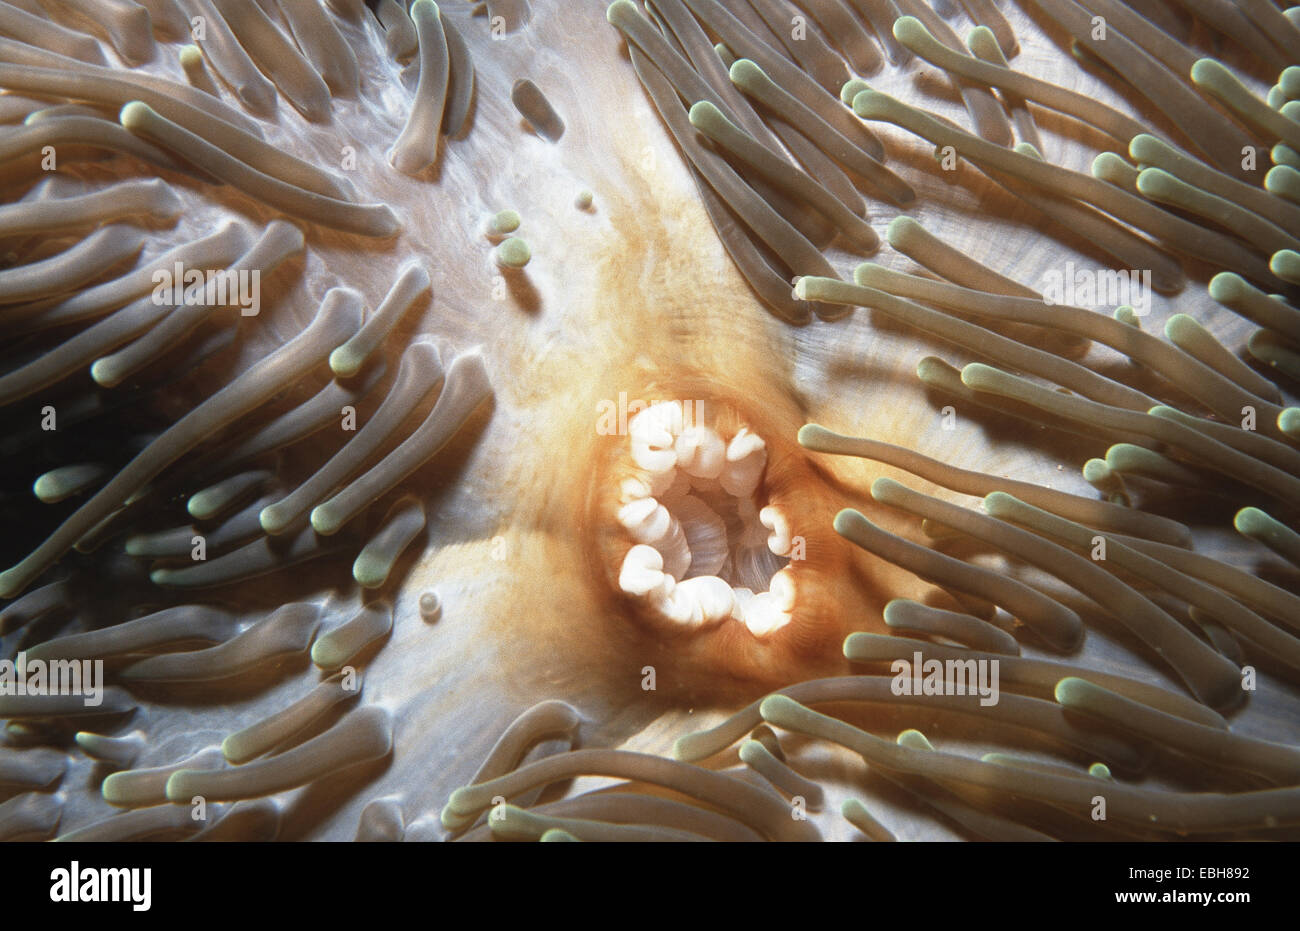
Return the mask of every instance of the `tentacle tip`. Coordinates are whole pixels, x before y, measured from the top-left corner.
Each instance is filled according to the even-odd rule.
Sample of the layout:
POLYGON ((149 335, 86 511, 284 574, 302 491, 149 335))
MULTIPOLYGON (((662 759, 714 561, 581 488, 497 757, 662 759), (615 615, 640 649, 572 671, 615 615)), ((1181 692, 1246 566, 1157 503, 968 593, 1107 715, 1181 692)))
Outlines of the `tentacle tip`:
POLYGON ((833 521, 833 529, 842 536, 848 536, 864 523, 866 519, 861 513, 851 508, 844 508, 837 513, 833 521))
POLYGON ((310 518, 310 522, 315 532, 323 536, 335 535, 342 525, 332 510, 326 503, 312 510, 310 518))
POLYGON ((495 250, 495 257, 498 264, 502 267, 515 270, 525 268, 531 259, 531 248, 525 240, 517 237, 510 237, 502 242, 495 250))
POLYGON ((771 723, 777 723, 799 707, 798 702, 780 693, 767 696, 759 705, 759 712, 764 721, 771 723))
POLYGON ((168 779, 165 786, 165 794, 168 801, 175 803, 187 803, 191 801, 188 783, 192 774, 198 771, 181 769, 171 774, 168 779))
POLYGON ((806 448, 815 449, 818 442, 832 435, 831 431, 818 424, 812 423, 806 423, 799 430, 797 434, 797 442, 806 448))
POLYGON ((361 364, 364 360, 349 350, 346 344, 332 351, 329 357, 329 367, 336 377, 344 379, 352 377, 360 370, 361 364))

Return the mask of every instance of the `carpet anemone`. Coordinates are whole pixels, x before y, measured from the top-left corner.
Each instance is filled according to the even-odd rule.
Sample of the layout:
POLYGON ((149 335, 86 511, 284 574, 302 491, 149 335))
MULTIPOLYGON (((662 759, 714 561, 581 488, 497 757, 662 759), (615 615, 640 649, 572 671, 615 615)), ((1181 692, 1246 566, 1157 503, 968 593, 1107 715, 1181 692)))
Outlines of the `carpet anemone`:
POLYGON ((1297 838, 1300 827, 1300 593, 1300 17, 1271 3, 1077 0, 658 0, 572 3, 559 0, 10 0, 0 3, 0 566, 0 839, 696 840, 1297 838))

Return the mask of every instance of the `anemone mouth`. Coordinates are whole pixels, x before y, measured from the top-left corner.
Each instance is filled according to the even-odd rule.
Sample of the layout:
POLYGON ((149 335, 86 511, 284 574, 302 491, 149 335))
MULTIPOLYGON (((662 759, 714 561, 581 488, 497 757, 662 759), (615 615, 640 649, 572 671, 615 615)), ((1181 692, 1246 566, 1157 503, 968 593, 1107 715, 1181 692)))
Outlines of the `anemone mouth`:
POLYGON ((790 522, 778 502, 767 499, 764 476, 768 463, 768 444, 744 422, 732 431, 700 400, 661 400, 632 405, 626 427, 629 461, 613 475, 619 489, 614 519, 632 543, 617 572, 619 590, 644 600, 645 613, 662 623, 696 631, 733 619, 745 625, 754 636, 766 637, 790 622, 796 595, 790 561, 803 558, 802 547, 795 551, 790 522))
POLYGON ((702 683, 713 677, 769 686, 841 666, 833 648, 853 622, 845 600, 863 596, 850 582, 855 576, 853 561, 832 532, 834 495, 802 449, 789 439, 798 412, 775 405, 760 409, 715 383, 681 373, 661 383, 674 385, 673 393, 655 387, 622 394, 617 402, 609 402, 598 422, 601 470, 593 485, 591 526, 597 543, 594 557, 603 568, 604 582, 629 621, 645 630, 702 683))

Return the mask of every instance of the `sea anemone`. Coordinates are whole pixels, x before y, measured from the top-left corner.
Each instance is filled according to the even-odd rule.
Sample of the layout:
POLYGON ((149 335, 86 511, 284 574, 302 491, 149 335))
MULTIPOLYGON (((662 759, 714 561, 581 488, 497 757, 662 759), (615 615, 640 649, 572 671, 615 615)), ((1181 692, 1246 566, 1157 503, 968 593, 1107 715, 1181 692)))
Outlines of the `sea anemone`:
POLYGON ((4 571, 0 573, 0 839, 690 840, 1295 838, 1300 835, 1300 412, 1300 70, 1297 20, 1270 5, 963 0, 964 11, 913 0, 622 0, 607 5, 540 0, 111 0, 0 2, 0 306, 4 571))

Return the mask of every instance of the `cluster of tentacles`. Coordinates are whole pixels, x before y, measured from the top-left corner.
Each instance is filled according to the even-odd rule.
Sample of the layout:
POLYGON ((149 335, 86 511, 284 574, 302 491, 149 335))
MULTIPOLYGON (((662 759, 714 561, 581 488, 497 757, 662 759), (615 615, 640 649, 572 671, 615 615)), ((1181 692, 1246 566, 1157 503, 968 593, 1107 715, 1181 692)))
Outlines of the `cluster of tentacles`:
MULTIPOLYGON (((454 794, 441 820, 466 839, 803 839, 811 835, 801 813, 822 807, 823 788, 792 769, 773 729, 843 747, 883 779, 975 837, 997 840, 1291 836, 1300 820, 1300 750, 1233 732, 1226 718, 1256 690, 1255 665, 1289 684, 1300 681, 1300 603, 1291 580, 1280 585, 1194 549, 1189 527, 1133 505, 1155 488, 1207 495, 1235 506, 1234 530, 1290 565, 1300 567, 1300 537, 1292 528, 1300 495, 1300 413, 1281 394, 1298 375, 1300 227, 1294 163, 1297 18, 1268 4, 1184 4, 1279 76, 1265 103, 1224 66, 1187 48, 1187 20, 1165 4, 1054 0, 1036 5, 1087 63, 1100 62, 1151 108, 1169 138, 1096 100, 1009 68, 1016 37, 992 3, 966 5, 976 28, 963 46, 941 17, 919 0, 721 4, 712 0, 617 0, 607 16, 627 39, 633 67, 693 172, 703 201, 730 256, 773 313, 792 322, 834 318, 855 305, 979 359, 959 369, 933 355, 920 359, 916 375, 946 402, 1105 443, 1083 468, 1099 499, 960 468, 896 445, 806 425, 798 439, 810 451, 871 459, 951 492, 982 498, 982 513, 880 478, 870 486, 871 501, 918 517, 927 545, 887 532, 850 508, 834 524, 844 539, 939 586, 961 611, 896 599, 883 616, 898 635, 851 634, 843 649, 862 674, 799 683, 754 703, 716 727, 678 739, 675 762, 628 752, 574 749, 510 769, 530 743, 577 732, 572 710, 541 704, 518 721, 471 785, 454 794), (1108 265, 1147 270, 1160 293, 1183 290, 1185 261, 1209 264, 1213 300, 1260 327, 1248 340, 1249 365, 1186 313, 1170 318, 1163 340, 1142 330, 1140 314, 1123 305, 1112 318, 1053 300, 978 263, 903 216, 888 225, 888 245, 934 274, 924 277, 865 262, 849 284, 827 269, 826 247, 875 252, 861 193, 908 207, 916 194, 890 167, 871 121, 892 122, 974 167, 1037 210, 1048 225, 1080 233, 1108 265), (1076 650, 1097 607, 1170 668, 1189 694, 1060 660, 1020 657, 1021 643, 1063 656, 1076 650), (972 716, 1006 734, 1029 731, 1055 748, 1059 759, 994 752, 976 758, 935 747, 913 727, 888 740, 870 711, 908 706, 917 721, 972 716), (975 126, 973 131, 876 91, 862 77, 880 69, 884 56, 897 65, 913 54, 950 74, 975 126), (1075 118, 1109 139, 1090 176, 1046 163, 1029 102, 1075 118), (643 796, 625 783, 529 808, 541 786, 585 774, 630 780, 674 790, 695 804, 643 796), (889 672, 919 653, 947 668, 946 693, 899 696, 889 672), (1006 691, 993 708, 954 688, 953 669, 998 662, 1006 691), (1141 365, 1143 379, 1102 375, 1094 343, 1141 365), (723 773, 689 764, 736 761, 742 768, 723 773), (808 15, 828 38, 800 28, 808 15), (998 569, 970 557, 997 556, 998 569)), ((871 840, 894 839, 858 798, 845 799, 840 813, 871 840)))
MULTIPOLYGON (((250 2, 160 0, 150 3, 59 3, 52 18, 36 4, 1 5, 2 160, 11 186, 54 173, 0 211, 7 266, 0 274, 4 340, 5 471, 30 474, 32 462, 53 464, 33 484, 40 504, 64 507, 58 525, 0 578, 0 632, 30 664, 103 661, 111 682, 97 705, 76 694, 5 694, 0 701, 9 746, 0 750, 0 839, 44 838, 58 832, 63 808, 56 788, 72 751, 102 763, 102 798, 127 812, 62 834, 80 840, 161 836, 275 837, 279 813, 273 804, 240 805, 390 753, 389 712, 365 705, 359 668, 392 628, 392 608, 382 594, 326 625, 321 604, 309 600, 251 612, 185 593, 239 583, 327 557, 353 558, 353 578, 362 590, 380 590, 426 523, 422 502, 402 492, 492 394, 483 359, 422 337, 392 348, 404 314, 429 301, 430 272, 414 255, 373 309, 353 287, 334 286, 309 305, 293 288, 313 226, 384 240, 399 231, 400 219, 387 205, 360 202, 351 183, 266 141, 258 122, 223 100, 217 82, 255 115, 271 114, 280 94, 311 123, 329 123, 331 98, 358 96, 358 66, 345 32, 364 29, 372 13, 359 3, 287 2, 271 8, 250 2), (235 695, 260 673, 279 680, 310 660, 322 681, 275 714, 232 733, 220 746, 165 767, 133 768, 146 734, 131 725, 137 693, 235 695), (95 173, 59 175, 58 165, 105 158, 129 172, 164 170, 220 199, 232 190, 284 216, 261 224, 232 220, 173 249, 164 246, 182 216, 182 200, 162 178, 101 183, 95 173), (156 403, 211 361, 238 375, 162 428, 129 412, 156 403), (108 66, 101 37, 129 64, 167 55, 165 42, 193 38, 178 54, 189 84, 108 66), (95 605, 120 605, 124 592, 154 606, 178 592, 172 606, 128 618, 95 605), (260 344, 254 326, 269 318, 294 332, 279 345, 260 344), (307 438, 334 451, 323 458, 295 458, 294 449, 307 438), (214 806, 197 818, 189 804, 198 797, 214 806)), ((475 78, 463 40, 433 2, 382 5, 375 24, 399 60, 419 55, 419 82, 390 158, 395 170, 418 176, 438 159, 440 140, 466 129, 475 78)), ((49 524, 24 501, 9 497, 3 519, 11 526, 49 524)))

